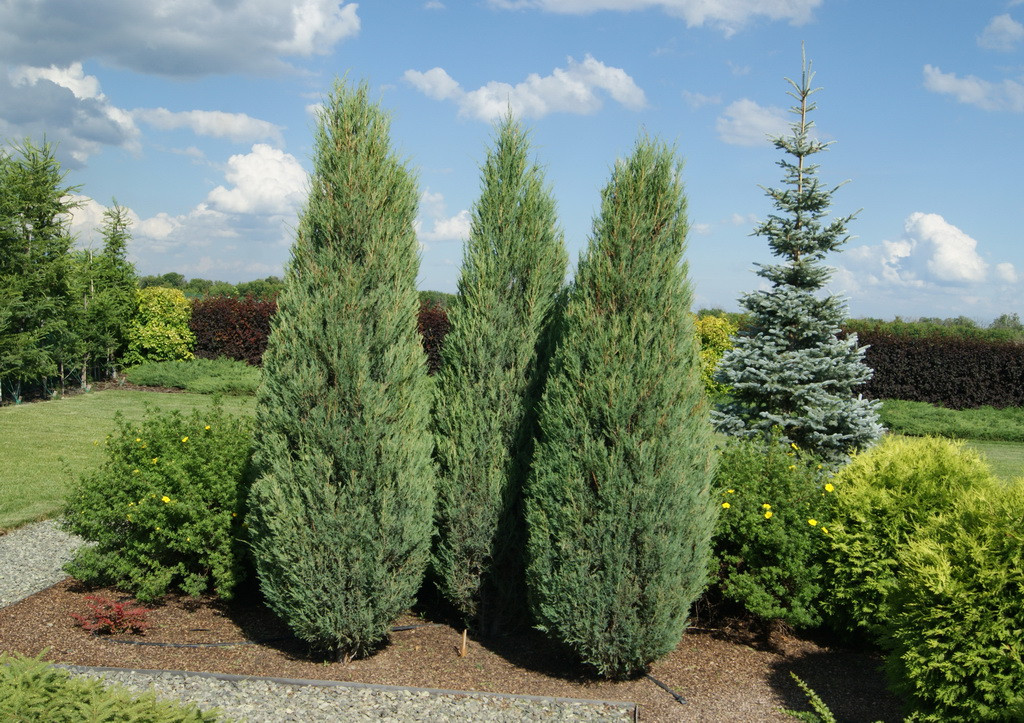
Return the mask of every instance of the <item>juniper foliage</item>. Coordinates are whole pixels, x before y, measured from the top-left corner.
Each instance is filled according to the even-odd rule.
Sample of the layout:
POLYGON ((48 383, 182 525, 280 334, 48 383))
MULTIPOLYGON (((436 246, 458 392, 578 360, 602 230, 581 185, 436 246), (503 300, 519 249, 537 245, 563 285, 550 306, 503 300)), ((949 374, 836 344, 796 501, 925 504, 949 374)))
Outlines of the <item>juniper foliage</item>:
POLYGON ((642 137, 630 157, 617 163, 602 194, 601 209, 568 299, 539 414, 539 436, 525 497, 528 538, 527 579, 532 610, 542 629, 569 646, 602 676, 619 677, 635 674, 679 644, 691 604, 704 587, 716 510, 709 491, 713 468, 713 447, 690 304, 693 298, 683 258, 687 226, 681 167, 672 148, 642 137))
POLYGON ((757 274, 769 282, 771 288, 746 294, 739 300, 749 315, 749 324, 722 359, 716 379, 732 389, 730 397, 714 415, 719 431, 738 437, 770 436, 773 426, 782 429, 784 443, 793 443, 838 465, 850 451, 870 446, 883 433, 878 418, 879 403, 864 399, 852 390, 870 379, 872 372, 863 362, 865 348, 859 346, 855 333, 840 339, 840 326, 847 314, 845 300, 833 295, 819 296, 834 271, 821 263, 829 253, 838 251, 848 239, 847 226, 855 215, 825 220, 836 188, 824 188, 817 176, 818 167, 810 159, 831 145, 812 136, 813 123, 808 116, 816 107, 810 97, 820 89, 812 87, 814 72, 804 57, 800 84, 788 79, 796 105, 790 109, 796 116, 789 135, 774 139, 774 146, 788 155, 777 163, 783 170, 784 187, 765 190, 776 209, 753 233, 766 238, 773 254, 782 262, 760 265, 757 274))
POLYGON ((498 127, 495 145, 482 168, 482 192, 473 210, 471 232, 465 248, 458 294, 447 307, 451 329, 445 338, 435 394, 434 425, 438 472, 437 542, 433 567, 442 592, 469 624, 491 633, 516 621, 525 609, 522 564, 521 492, 531 453, 535 413, 546 367, 544 350, 556 312, 556 301, 566 273, 567 255, 557 223, 555 205, 540 168, 531 162, 528 135, 519 123, 509 117, 498 127))
POLYGON ((255 459, 260 475, 251 493, 253 551, 261 588, 270 606, 300 638, 342 660, 368 654, 385 639, 396 617, 413 602, 429 558, 434 492, 428 420, 431 392, 417 327, 417 242, 414 227, 418 195, 414 177, 390 148, 388 115, 369 99, 368 86, 336 82, 319 115, 309 192, 264 358, 264 382, 257 395, 255 459))

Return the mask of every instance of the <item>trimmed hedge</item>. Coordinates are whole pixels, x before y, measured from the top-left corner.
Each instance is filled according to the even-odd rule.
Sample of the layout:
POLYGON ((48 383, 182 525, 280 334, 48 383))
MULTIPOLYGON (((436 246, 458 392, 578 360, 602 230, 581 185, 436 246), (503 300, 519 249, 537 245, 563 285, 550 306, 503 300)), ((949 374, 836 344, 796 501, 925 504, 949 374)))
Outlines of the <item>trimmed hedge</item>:
POLYGON ((1012 342, 987 341, 980 339, 941 337, 914 338, 887 333, 859 332, 860 345, 868 345, 865 361, 875 372, 873 378, 859 389, 865 396, 877 399, 897 399, 932 403, 953 409, 975 408, 988 405, 993 407, 1024 406, 1024 345, 1012 342))
POLYGON ((441 350, 445 337, 450 329, 450 323, 444 305, 438 300, 422 300, 418 316, 418 330, 421 336, 423 348, 428 358, 428 373, 432 375, 438 371, 442 363, 441 350))
POLYGON ((267 343, 271 318, 276 312, 276 301, 264 300, 249 296, 241 299, 224 296, 217 296, 193 301, 190 327, 196 338, 194 353, 198 358, 213 359, 223 357, 246 362, 255 366, 260 365, 267 343))

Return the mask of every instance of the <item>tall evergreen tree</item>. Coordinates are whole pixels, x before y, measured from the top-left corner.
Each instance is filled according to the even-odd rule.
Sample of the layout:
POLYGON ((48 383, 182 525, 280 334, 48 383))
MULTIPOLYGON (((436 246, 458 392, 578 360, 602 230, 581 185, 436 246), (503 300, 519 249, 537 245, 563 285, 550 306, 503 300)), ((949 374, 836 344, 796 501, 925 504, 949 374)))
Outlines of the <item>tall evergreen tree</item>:
POLYGON ((438 481, 437 542, 434 563, 435 575, 445 596, 469 623, 491 634, 525 613, 525 589, 522 576, 521 492, 531 453, 535 413, 546 364, 542 347, 549 336, 558 295, 566 273, 567 255, 557 223, 554 199, 544 185, 542 170, 529 162, 529 140, 523 128, 509 116, 498 128, 496 142, 482 169, 482 193, 473 210, 471 231, 465 249, 457 295, 446 310, 451 324, 442 349, 443 364, 436 377, 434 421, 438 481))
POLYGON ((343 659, 364 655, 385 639, 395 618, 413 601, 428 561, 434 498, 431 436, 428 427, 431 387, 417 330, 418 247, 414 226, 417 204, 416 180, 390 147, 388 115, 370 99, 366 84, 353 88, 339 80, 332 89, 318 118, 309 197, 303 212, 264 360, 264 382, 257 396, 255 462, 260 475, 251 492, 253 553, 262 590, 270 606, 300 638, 343 659))
POLYGON ((817 176, 818 167, 809 160, 831 144, 813 138, 808 114, 816 108, 810 97, 820 89, 812 87, 814 73, 804 57, 800 84, 788 79, 796 104, 790 111, 796 115, 789 136, 775 138, 774 145, 789 156, 778 162, 784 173, 785 187, 766 189, 777 210, 754 233, 767 238, 772 254, 782 259, 782 263, 761 265, 757 272, 772 288, 743 295, 740 302, 750 315, 748 326, 720 363, 717 380, 733 389, 729 399, 715 415, 718 428, 729 435, 745 437, 767 436, 773 427, 781 428, 786 443, 793 443, 838 463, 851 451, 872 444, 882 432, 878 419, 878 404, 853 394, 853 388, 871 378, 872 370, 863 363, 865 348, 859 347, 855 333, 840 339, 840 325, 847 313, 845 301, 835 295, 819 296, 833 271, 821 263, 828 253, 838 251, 848 239, 847 226, 853 216, 824 221, 835 189, 823 187, 817 176))
POLYGON ((66 174, 61 168, 53 147, 48 142, 38 146, 27 139, 10 153, 0 152, 0 301, 5 306, 0 312, 0 391, 5 384, 16 399, 24 382, 44 382, 61 371, 60 365, 77 352, 73 316, 75 307, 71 280, 71 255, 72 237, 68 230, 69 212, 74 206, 69 196, 78 188, 64 185, 66 174))
POLYGON ((539 413, 540 432, 525 497, 528 540, 528 581, 532 608, 541 628, 570 646, 602 675, 618 677, 635 673, 679 644, 690 606, 705 585, 715 510, 709 491, 713 469, 713 444, 690 305, 692 293, 683 259, 687 226, 681 167, 672 148, 643 137, 630 157, 617 163, 602 196, 601 210, 570 293, 539 413))

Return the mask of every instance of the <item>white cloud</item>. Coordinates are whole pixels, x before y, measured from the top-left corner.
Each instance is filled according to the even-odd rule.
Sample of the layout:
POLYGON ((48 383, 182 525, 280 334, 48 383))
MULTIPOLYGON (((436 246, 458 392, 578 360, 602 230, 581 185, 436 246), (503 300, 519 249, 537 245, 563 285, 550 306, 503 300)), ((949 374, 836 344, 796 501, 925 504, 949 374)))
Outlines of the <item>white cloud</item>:
POLYGON ((218 186, 208 193, 207 200, 212 208, 223 212, 240 214, 287 215, 295 213, 305 198, 307 191, 307 173, 293 156, 265 144, 254 144, 250 153, 234 155, 229 158, 225 178, 233 187, 218 186))
POLYGON ((787 20, 795 24, 805 23, 811 19, 812 11, 821 4, 821 0, 489 0, 492 6, 504 9, 539 9, 550 12, 569 14, 586 14, 599 11, 636 11, 657 8, 672 16, 681 18, 691 27, 710 25, 720 28, 729 36, 755 18, 761 17, 771 20, 787 20))
POLYGON ((718 105, 723 101, 719 95, 712 96, 688 91, 683 91, 682 95, 686 103, 693 109, 698 109, 707 105, 718 105))
POLYGON ((933 92, 951 95, 960 102, 991 111, 999 111, 1024 112, 1024 84, 1008 79, 995 83, 970 75, 961 78, 954 73, 944 73, 937 67, 924 65, 924 87, 933 92))
POLYGON ((38 66, 50 63, 61 65, 94 58, 107 64, 139 72, 179 77, 242 72, 273 72, 289 68, 283 58, 330 53, 339 41, 357 34, 361 28, 356 3, 340 3, 335 0, 179 0, 175 2, 139 2, 135 0, 117 0, 70 6, 36 0, 10 0, 0 4, 0 62, 38 66))
POLYGON ((93 247, 99 248, 100 230, 104 221, 105 207, 90 197, 78 194, 73 194, 68 197, 76 206, 70 210, 69 229, 76 239, 76 245, 83 248, 93 247))
POLYGON ((469 210, 461 210, 453 216, 446 215, 446 206, 443 195, 438 192, 431 192, 429 188, 421 194, 420 203, 420 214, 415 223, 415 229, 423 251, 428 249, 426 242, 445 241, 463 241, 468 238, 471 226, 471 216, 469 210))
POLYGON ((788 132, 790 123, 787 119, 785 110, 775 107, 764 107, 746 98, 735 101, 726 107, 716 123, 716 129, 721 140, 732 145, 753 146, 770 144, 772 138, 784 135, 788 132))
POLYGON ((556 112, 585 114, 594 113, 602 107, 602 98, 594 91, 603 90, 615 101, 632 110, 638 110, 647 106, 645 93, 624 70, 605 65, 588 54, 581 63, 568 57, 567 68, 557 68, 548 76, 530 75, 526 80, 515 85, 497 81, 492 81, 475 90, 467 92, 443 69, 438 67, 424 72, 409 69, 404 75, 404 79, 427 96, 436 100, 452 100, 459 106, 459 115, 490 121, 500 117, 509 111, 520 117, 537 118, 556 112))
POLYGON ((1016 21, 1008 14, 993 17, 978 39, 978 44, 982 47, 989 49, 1001 51, 1012 51, 1019 42, 1024 41, 1024 25, 1016 21))
POLYGON ((58 160, 71 167, 79 167, 105 146, 119 146, 134 152, 139 148, 139 132, 129 112, 113 105, 102 92, 97 77, 84 74, 82 63, 74 62, 66 67, 52 66, 43 67, 21 66, 6 68, 0 63, 0 138, 44 137, 57 145, 58 160))
POLYGON ((445 5, 438 0, 430 0, 423 5, 424 9, 431 10, 441 10, 445 9, 445 5))
MULTIPOLYGON (((888 288, 975 288, 992 281, 991 267, 978 252, 978 241, 938 214, 915 212, 906 217, 902 239, 895 241, 884 241, 876 246, 859 246, 848 249, 842 256, 843 265, 853 276, 861 287, 888 288)), ((995 280, 1005 283, 1016 283, 1017 273, 1012 263, 1003 262, 994 265, 995 280)))
POLYGON ((131 113, 135 119, 163 130, 171 130, 181 128, 188 128, 198 135, 225 138, 237 142, 248 142, 267 139, 282 143, 281 127, 275 124, 254 118, 242 113, 230 113, 219 111, 206 111, 198 110, 173 112, 165 108, 151 108, 147 109, 136 109, 131 113))

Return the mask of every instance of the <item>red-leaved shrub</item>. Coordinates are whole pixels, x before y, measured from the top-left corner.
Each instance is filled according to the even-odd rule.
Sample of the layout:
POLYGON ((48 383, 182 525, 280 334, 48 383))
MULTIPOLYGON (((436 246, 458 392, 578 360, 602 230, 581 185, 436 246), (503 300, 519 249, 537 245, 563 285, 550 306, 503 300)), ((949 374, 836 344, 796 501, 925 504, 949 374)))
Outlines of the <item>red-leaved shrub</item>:
POLYGON ((71 613, 71 617, 83 628, 92 633, 116 634, 123 633, 141 633, 149 627, 146 617, 149 610, 138 605, 133 601, 122 602, 95 595, 86 595, 85 599, 90 607, 85 615, 71 613))
POLYGON ((436 302, 422 302, 418 317, 418 328, 422 338, 422 344, 428 359, 428 370, 430 374, 435 374, 441 365, 441 350, 445 337, 450 329, 450 325, 447 314, 443 306, 436 302))
POLYGON ((271 318, 276 312, 276 301, 248 297, 237 299, 232 297, 220 296, 196 300, 193 305, 190 327, 196 338, 194 353, 199 358, 215 359, 223 357, 246 362, 255 366, 259 366, 266 347, 271 318))

